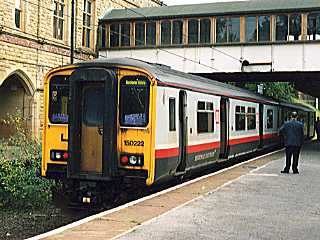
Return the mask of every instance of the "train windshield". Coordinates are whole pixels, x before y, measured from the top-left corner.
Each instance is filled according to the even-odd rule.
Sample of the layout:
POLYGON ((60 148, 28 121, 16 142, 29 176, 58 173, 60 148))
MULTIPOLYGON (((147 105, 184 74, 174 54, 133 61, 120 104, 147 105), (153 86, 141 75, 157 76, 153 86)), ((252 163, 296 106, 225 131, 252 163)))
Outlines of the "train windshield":
POLYGON ((69 76, 55 76, 51 78, 49 88, 49 118, 52 123, 63 124, 69 123, 68 122, 68 111, 67 107, 68 105, 69 85, 69 76))
POLYGON ((147 125, 148 123, 149 95, 150 83, 147 77, 143 76, 126 76, 121 79, 120 100, 120 123, 122 126, 143 127, 147 125))

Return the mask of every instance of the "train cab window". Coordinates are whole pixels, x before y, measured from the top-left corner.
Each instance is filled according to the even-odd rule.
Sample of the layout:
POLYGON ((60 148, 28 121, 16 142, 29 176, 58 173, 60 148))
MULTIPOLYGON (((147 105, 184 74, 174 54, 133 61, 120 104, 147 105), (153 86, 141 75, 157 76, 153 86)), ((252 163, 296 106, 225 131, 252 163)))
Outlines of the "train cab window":
POLYGON ((289 18, 289 35, 288 40, 291 41, 297 41, 302 39, 301 32, 301 15, 299 14, 291 14, 289 18))
POLYGON ((169 98, 169 131, 175 131, 176 129, 176 113, 175 98, 169 98))
POLYGON ((307 39, 310 40, 320 40, 320 12, 316 13, 311 13, 308 15, 307 32, 307 39))
POLYGON ((236 106, 235 117, 235 130, 238 131, 245 130, 245 107, 243 106, 236 106))
POLYGON ((268 109, 267 112, 267 127, 268 129, 273 128, 273 111, 272 109, 268 109))
POLYGON ((55 76, 51 78, 49 86, 49 104, 50 102, 49 109, 49 118, 52 123, 60 124, 64 124, 68 123, 68 108, 67 110, 68 105, 69 85, 68 77, 64 76, 55 76))
POLYGON ((256 129, 256 109, 253 107, 248 107, 247 114, 247 128, 248 130, 252 130, 256 129))
POLYGON ((211 102, 206 102, 200 101, 198 102, 197 113, 197 129, 198 133, 205 133, 214 132, 214 114, 213 103, 211 102))
POLYGON ((121 126, 138 127, 143 127, 147 126, 148 122, 149 104, 149 93, 150 83, 147 77, 143 76, 126 76, 121 79, 120 88, 120 122, 121 126))
POLYGON ((276 41, 285 41, 287 40, 288 32, 288 15, 279 15, 277 16, 276 17, 276 41))

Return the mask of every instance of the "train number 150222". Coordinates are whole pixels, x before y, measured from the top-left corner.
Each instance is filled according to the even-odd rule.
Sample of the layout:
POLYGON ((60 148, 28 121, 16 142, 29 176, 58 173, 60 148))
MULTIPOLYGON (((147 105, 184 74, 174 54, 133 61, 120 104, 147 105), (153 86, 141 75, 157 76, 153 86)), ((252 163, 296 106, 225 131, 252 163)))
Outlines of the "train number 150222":
POLYGON ((144 141, 140 141, 128 140, 124 140, 124 145, 127 146, 144 146, 144 141))

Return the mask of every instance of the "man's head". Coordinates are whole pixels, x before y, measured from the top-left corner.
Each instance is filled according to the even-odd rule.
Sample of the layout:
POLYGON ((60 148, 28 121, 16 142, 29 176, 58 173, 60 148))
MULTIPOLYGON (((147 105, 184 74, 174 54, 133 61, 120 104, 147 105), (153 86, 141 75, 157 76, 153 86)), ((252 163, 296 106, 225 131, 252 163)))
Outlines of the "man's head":
POLYGON ((297 112, 293 111, 295 112, 292 112, 291 117, 293 119, 297 119, 298 115, 297 112))

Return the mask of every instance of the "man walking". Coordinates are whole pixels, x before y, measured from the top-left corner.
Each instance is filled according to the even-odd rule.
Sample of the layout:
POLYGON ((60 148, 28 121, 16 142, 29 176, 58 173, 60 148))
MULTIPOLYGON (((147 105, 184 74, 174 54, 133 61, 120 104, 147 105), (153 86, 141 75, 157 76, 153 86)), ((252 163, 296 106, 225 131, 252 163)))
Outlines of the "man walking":
POLYGON ((304 138, 304 131, 303 124, 297 120, 298 115, 297 112, 292 112, 291 119, 291 120, 286 122, 282 125, 280 129, 280 133, 284 138, 284 142, 286 153, 286 165, 284 169, 281 173, 289 173, 290 168, 291 164, 291 158, 293 154, 293 158, 292 169, 294 174, 299 174, 298 167, 298 163, 301 146, 302 146, 304 138))

